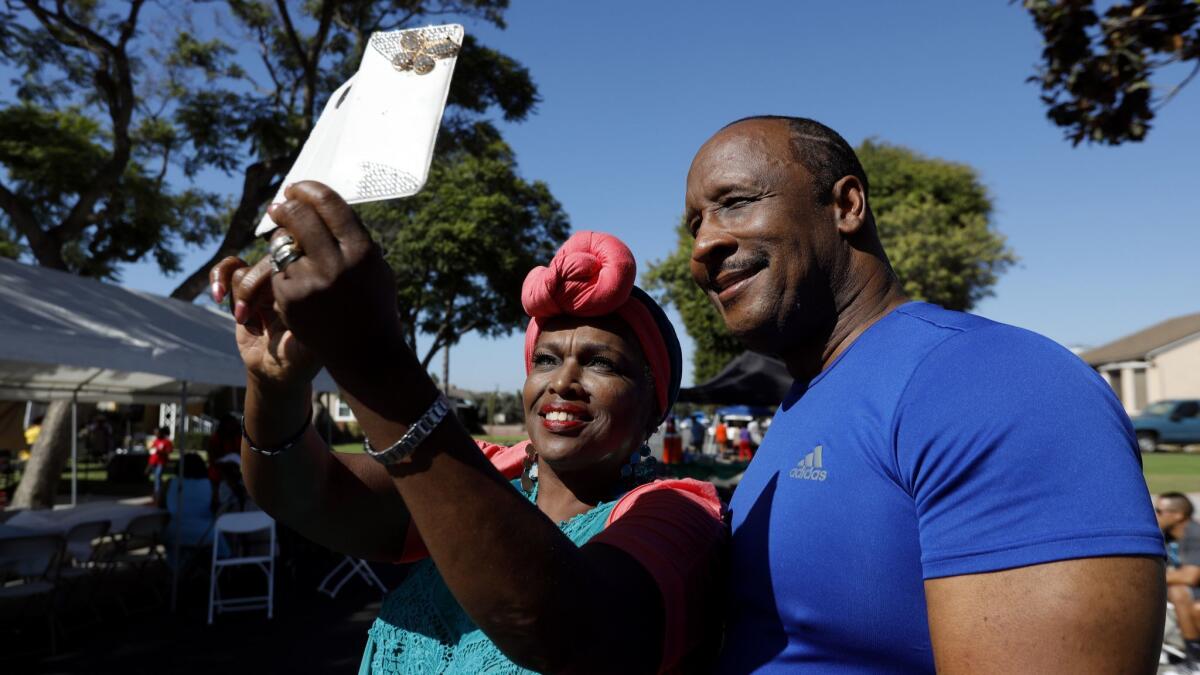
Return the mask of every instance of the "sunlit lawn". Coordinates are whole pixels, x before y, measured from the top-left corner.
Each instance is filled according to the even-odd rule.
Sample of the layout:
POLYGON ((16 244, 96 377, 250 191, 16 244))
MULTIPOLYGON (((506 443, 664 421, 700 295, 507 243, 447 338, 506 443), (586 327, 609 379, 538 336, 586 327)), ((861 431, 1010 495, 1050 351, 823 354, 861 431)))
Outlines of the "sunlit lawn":
POLYGON ((1169 491, 1192 492, 1200 492, 1200 453, 1155 453, 1142 455, 1144 473, 1150 492, 1156 494, 1169 491))
MULTIPOLYGON (((1149 490, 1153 494, 1170 491, 1200 493, 1200 452, 1160 452, 1142 455, 1144 473, 1149 490)), ((678 467, 679 471, 672 471, 681 475, 702 474, 706 479, 723 472, 734 473, 744 468, 740 465, 723 465, 718 467, 678 467)), ((103 483, 106 479, 106 472, 103 465, 82 463, 78 477, 81 482, 103 483)), ((523 440, 525 436, 478 436, 480 440, 506 445, 511 445, 523 440)), ((356 442, 336 445, 334 449, 340 452, 362 453, 362 444, 356 442)), ((64 483, 70 481, 70 468, 68 464, 63 474, 64 483)))

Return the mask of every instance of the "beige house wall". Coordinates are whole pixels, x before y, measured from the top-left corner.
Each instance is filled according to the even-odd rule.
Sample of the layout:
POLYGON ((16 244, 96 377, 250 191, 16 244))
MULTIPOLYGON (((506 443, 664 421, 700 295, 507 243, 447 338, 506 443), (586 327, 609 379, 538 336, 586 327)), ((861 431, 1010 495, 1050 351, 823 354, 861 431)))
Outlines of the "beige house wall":
POLYGON ((1148 393, 1150 402, 1167 399, 1184 398, 1200 398, 1200 335, 1154 355, 1147 375, 1148 393))

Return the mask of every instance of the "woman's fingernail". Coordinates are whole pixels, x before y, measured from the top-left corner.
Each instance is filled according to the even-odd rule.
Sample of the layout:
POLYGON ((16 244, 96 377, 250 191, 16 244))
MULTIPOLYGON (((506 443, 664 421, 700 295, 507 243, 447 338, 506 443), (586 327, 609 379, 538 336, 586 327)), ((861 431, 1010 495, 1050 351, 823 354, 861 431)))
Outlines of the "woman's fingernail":
POLYGON ((223 285, 219 282, 213 282, 211 288, 212 298, 215 303, 220 303, 225 295, 225 291, 223 285))
POLYGON ((245 324, 246 322, 248 306, 242 301, 236 301, 234 307, 233 314, 236 322, 240 324, 245 324))
POLYGON ((279 206, 279 203, 271 203, 267 208, 267 214, 273 218, 279 206))

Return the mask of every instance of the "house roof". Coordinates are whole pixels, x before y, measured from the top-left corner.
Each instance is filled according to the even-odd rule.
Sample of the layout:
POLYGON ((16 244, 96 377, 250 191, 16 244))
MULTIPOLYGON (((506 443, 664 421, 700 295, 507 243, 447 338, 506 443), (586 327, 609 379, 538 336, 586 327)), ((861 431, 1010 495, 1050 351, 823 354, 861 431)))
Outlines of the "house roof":
POLYGON ((1152 352, 1162 347, 1194 335, 1200 334, 1200 312, 1172 318, 1083 353, 1079 356, 1087 363, 1094 366, 1117 362, 1144 359, 1152 352))

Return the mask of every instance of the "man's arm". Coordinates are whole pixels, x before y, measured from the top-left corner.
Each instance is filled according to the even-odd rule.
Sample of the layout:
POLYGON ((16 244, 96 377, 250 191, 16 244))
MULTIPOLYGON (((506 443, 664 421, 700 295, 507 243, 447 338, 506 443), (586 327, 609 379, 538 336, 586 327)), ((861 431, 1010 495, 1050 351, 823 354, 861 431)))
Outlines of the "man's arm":
POLYGON ((1154 673, 1162 640, 1165 611, 1164 563, 1157 558, 1132 556, 1088 558, 1042 564, 995 572, 932 579, 925 582, 930 630, 937 669, 939 673, 1154 673))
POLYGON ((1168 568, 1166 572, 1166 583, 1169 585, 1182 585, 1194 587, 1200 585, 1200 566, 1185 564, 1177 568, 1168 568))

